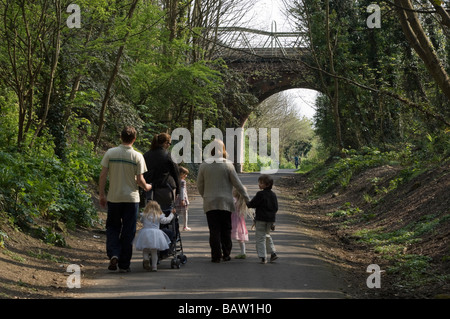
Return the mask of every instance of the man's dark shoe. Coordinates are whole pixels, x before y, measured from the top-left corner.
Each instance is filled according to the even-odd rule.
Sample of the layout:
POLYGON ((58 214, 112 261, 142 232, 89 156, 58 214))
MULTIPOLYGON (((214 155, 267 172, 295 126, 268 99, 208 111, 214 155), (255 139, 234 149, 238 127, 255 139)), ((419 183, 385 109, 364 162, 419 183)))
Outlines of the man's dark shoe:
POLYGON ((114 256, 110 259, 110 263, 108 267, 108 270, 114 271, 117 270, 118 258, 119 257, 114 256))

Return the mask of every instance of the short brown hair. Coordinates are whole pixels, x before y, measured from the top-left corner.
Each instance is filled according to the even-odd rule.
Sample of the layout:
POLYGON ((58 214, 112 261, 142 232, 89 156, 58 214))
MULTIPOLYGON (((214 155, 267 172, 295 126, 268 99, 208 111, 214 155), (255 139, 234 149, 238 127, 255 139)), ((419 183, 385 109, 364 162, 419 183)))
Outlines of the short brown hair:
POLYGON ((264 174, 259 176, 258 181, 266 185, 266 188, 272 189, 273 183, 273 179, 270 175, 264 174))
POLYGON ((124 127, 121 133, 121 138, 124 143, 129 144, 133 142, 136 138, 137 136, 137 132, 135 128, 131 126, 128 126, 124 127))

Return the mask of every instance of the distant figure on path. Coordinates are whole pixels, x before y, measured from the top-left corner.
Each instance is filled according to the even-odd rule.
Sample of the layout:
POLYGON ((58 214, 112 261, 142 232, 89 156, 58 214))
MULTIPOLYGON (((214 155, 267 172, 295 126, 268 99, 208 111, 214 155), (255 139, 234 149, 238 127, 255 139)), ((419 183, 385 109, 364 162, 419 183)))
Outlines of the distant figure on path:
POLYGON ((147 170, 144 159, 142 154, 134 150, 132 146, 136 139, 137 133, 133 127, 125 127, 121 133, 122 144, 117 147, 109 149, 105 154, 101 162, 102 168, 99 181, 99 191, 100 203, 102 207, 107 207, 106 236, 107 236, 106 243, 107 255, 110 259, 109 270, 117 270, 117 265, 120 272, 129 272, 132 253, 133 238, 135 237, 137 217, 140 199, 139 194, 138 185, 146 191, 150 191, 152 186, 144 181, 143 175, 147 170), (109 176, 109 188, 107 198, 105 195, 105 188, 108 174, 109 176))

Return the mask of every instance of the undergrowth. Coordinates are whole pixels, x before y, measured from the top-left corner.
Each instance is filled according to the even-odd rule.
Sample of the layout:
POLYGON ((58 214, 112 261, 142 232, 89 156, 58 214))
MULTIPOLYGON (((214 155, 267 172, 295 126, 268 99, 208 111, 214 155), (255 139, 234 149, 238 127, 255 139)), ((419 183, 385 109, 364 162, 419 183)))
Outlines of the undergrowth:
POLYGON ((381 152, 377 149, 366 148, 359 152, 351 150, 345 152, 345 158, 336 158, 332 161, 310 170, 310 176, 316 181, 311 189, 311 193, 319 196, 329 192, 338 187, 345 187, 349 186, 353 177, 367 169, 387 165, 401 167, 397 174, 389 179, 382 182, 380 178, 373 178, 367 182, 371 184, 373 192, 369 195, 366 191, 363 195, 364 210, 350 202, 345 202, 336 210, 328 215, 337 221, 340 228, 344 230, 349 224, 360 230, 346 235, 357 243, 368 246, 390 265, 385 271, 396 279, 394 285, 403 289, 413 289, 428 284, 434 284, 450 280, 450 274, 438 274, 432 271, 431 267, 432 259, 424 254, 414 254, 407 252, 410 246, 421 242, 423 237, 427 235, 432 236, 438 227, 448 227, 450 223, 450 214, 443 212, 432 212, 413 221, 407 225, 395 230, 370 227, 370 221, 376 218, 375 207, 384 201, 385 196, 399 190, 401 186, 433 167, 449 160, 448 157, 444 158, 433 156, 428 161, 424 161, 425 155, 421 153, 412 153, 411 148, 407 147, 400 151, 381 152))
POLYGON ((398 164, 400 156, 398 153, 390 151, 391 152, 382 152, 376 148, 365 147, 361 151, 351 150, 344 150, 344 158, 335 158, 335 162, 329 167, 325 169, 323 175, 318 182, 314 183, 313 191, 314 193, 323 194, 338 186, 347 187, 349 184, 353 176, 369 168, 390 164, 398 164))
MULTIPOLYGON (((33 150, 27 149, 19 151, 6 147, 0 148, 0 211, 4 217, 4 221, 15 229, 27 231, 50 244, 61 246, 66 246, 62 232, 66 229, 74 229, 78 226, 88 227, 93 225, 98 220, 97 213, 92 200, 88 185, 99 175, 99 160, 94 154, 91 147, 87 145, 73 144, 67 151, 66 157, 63 161, 54 154, 51 140, 45 139, 45 143, 36 146, 33 150)), ((0 246, 9 237, 3 230, 0 234, 0 246)))

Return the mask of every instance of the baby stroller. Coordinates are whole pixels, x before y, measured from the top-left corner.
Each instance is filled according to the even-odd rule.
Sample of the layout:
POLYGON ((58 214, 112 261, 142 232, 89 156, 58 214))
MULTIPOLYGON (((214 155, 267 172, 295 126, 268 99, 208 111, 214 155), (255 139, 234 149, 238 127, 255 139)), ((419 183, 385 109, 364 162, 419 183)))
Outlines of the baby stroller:
MULTIPOLYGON (((174 269, 175 267, 179 269, 181 264, 187 264, 187 258, 184 254, 183 250, 181 237, 179 229, 179 224, 178 215, 174 212, 174 217, 169 224, 161 224, 160 229, 167 234, 171 241, 170 245, 168 250, 164 251, 159 251, 158 254, 159 259, 157 264, 159 264, 161 260, 166 259, 172 256, 171 263, 171 268, 174 269)), ((162 210, 166 217, 170 215, 173 210, 173 200, 166 202, 162 201, 160 204, 162 210)), ((146 193, 146 200, 158 199, 158 189, 146 193)), ((173 191, 171 196, 173 199, 173 191)))
MULTIPOLYGON (((174 217, 170 224, 161 224, 160 229, 168 235, 171 240, 168 251, 159 252, 159 256, 160 260, 172 257, 171 262, 171 268, 174 269, 175 268, 179 269, 181 264, 187 264, 187 258, 183 251, 182 241, 179 229, 179 222, 178 215, 174 213, 174 217)), ((167 209, 162 211, 166 216, 170 215, 171 209, 167 209)))

